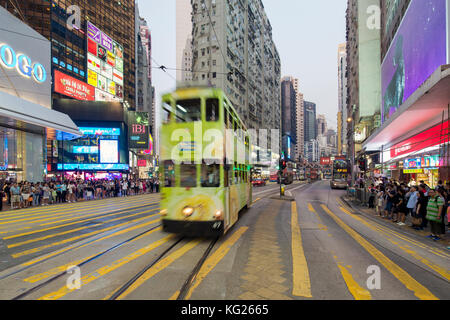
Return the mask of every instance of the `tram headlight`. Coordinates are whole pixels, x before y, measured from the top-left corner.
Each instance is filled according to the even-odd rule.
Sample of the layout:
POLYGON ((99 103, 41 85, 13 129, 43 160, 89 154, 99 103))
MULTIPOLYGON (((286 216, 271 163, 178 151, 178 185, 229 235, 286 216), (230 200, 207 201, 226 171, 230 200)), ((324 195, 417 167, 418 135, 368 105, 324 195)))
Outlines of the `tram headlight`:
POLYGON ((219 210, 214 214, 214 218, 217 220, 221 220, 223 217, 223 211, 219 210))
POLYGON ((162 215, 160 216, 167 216, 167 209, 162 209, 164 210, 161 210, 160 214, 162 215))
POLYGON ((194 212, 194 208, 188 206, 186 207, 182 210, 182 214, 183 213, 185 217, 190 217, 194 212))

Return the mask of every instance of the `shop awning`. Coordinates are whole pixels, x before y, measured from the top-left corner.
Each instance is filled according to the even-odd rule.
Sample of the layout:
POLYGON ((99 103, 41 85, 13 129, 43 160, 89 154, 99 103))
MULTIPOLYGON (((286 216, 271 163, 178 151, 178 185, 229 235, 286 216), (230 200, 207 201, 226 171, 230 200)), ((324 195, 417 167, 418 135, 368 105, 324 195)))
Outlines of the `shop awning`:
POLYGON ((50 138, 59 135, 67 137, 70 139, 81 137, 82 135, 78 128, 68 115, 39 105, 1 91, 0 92, 0 118, 5 122, 12 127, 26 128, 30 127, 32 129, 37 127, 40 128, 47 129, 47 133, 50 138))
POLYGON ((450 100, 450 65, 443 65, 431 75, 427 81, 409 97, 409 99, 399 108, 395 114, 371 135, 363 144, 363 149, 370 151, 381 150, 382 146, 386 149, 427 129, 442 122, 442 115, 444 110, 447 115, 447 110, 450 100))

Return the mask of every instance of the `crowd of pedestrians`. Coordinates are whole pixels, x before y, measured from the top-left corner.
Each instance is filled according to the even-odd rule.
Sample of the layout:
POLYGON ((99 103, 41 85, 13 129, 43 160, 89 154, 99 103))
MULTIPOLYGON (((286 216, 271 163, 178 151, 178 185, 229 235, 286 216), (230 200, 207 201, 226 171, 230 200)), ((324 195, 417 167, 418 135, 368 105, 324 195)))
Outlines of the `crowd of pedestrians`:
POLYGON ((40 206, 45 206, 60 203, 70 203, 85 200, 90 200, 117 197, 122 197, 150 193, 158 193, 160 184, 158 179, 135 179, 98 180, 84 181, 79 179, 77 180, 68 180, 47 182, 33 183, 25 181, 19 183, 15 182, 0 182, 0 211, 3 210, 3 201, 6 196, 6 203, 11 206, 11 209, 16 209, 40 206))
POLYGON ((401 226, 406 225, 407 217, 410 216, 410 227, 419 230, 424 230, 430 224, 431 233, 428 237, 438 242, 446 232, 446 225, 450 226, 450 183, 443 184, 441 180, 435 189, 431 188, 423 181, 417 183, 413 180, 408 183, 400 183, 393 180, 373 178, 369 180, 358 180, 359 186, 368 190, 370 195, 369 200, 369 207, 375 209, 377 214, 383 218, 389 220, 401 226))

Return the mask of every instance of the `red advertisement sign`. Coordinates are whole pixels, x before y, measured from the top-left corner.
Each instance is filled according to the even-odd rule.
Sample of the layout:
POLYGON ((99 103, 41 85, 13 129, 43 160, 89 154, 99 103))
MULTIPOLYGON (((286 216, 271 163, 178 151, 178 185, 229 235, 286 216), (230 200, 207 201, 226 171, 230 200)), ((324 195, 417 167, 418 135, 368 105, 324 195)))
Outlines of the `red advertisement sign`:
POLYGON ((147 160, 138 160, 138 167, 146 167, 147 165, 147 160))
POLYGON ((323 165, 330 165, 331 163, 331 158, 329 157, 321 157, 320 160, 320 164, 323 165))
POLYGON ((98 45, 93 40, 89 39, 88 40, 88 52, 96 56, 97 56, 97 51, 98 45))
POLYGON ((95 101, 95 88, 88 84, 67 75, 55 69, 55 77, 54 81, 55 85, 54 91, 69 96, 78 100, 95 101))
POLYGON ((447 130, 449 126, 449 121, 448 121, 442 125, 440 124, 411 138, 404 141, 392 147, 390 151, 391 155, 391 158, 393 158, 430 147, 436 146, 441 144, 445 142, 445 137, 447 134, 447 130))

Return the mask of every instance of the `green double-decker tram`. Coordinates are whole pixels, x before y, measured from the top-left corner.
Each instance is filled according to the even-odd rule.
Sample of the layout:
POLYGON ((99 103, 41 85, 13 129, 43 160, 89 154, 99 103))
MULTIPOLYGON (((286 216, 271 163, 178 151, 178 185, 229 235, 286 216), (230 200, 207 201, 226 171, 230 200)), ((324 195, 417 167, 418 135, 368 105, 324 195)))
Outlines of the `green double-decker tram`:
POLYGON ((175 233, 191 236, 216 236, 226 233, 238 220, 240 211, 252 204, 252 193, 250 155, 250 138, 246 128, 228 99, 220 89, 210 88, 179 88, 175 92, 162 96, 162 123, 160 138, 160 162, 163 179, 161 205, 163 227, 166 232, 175 233))

